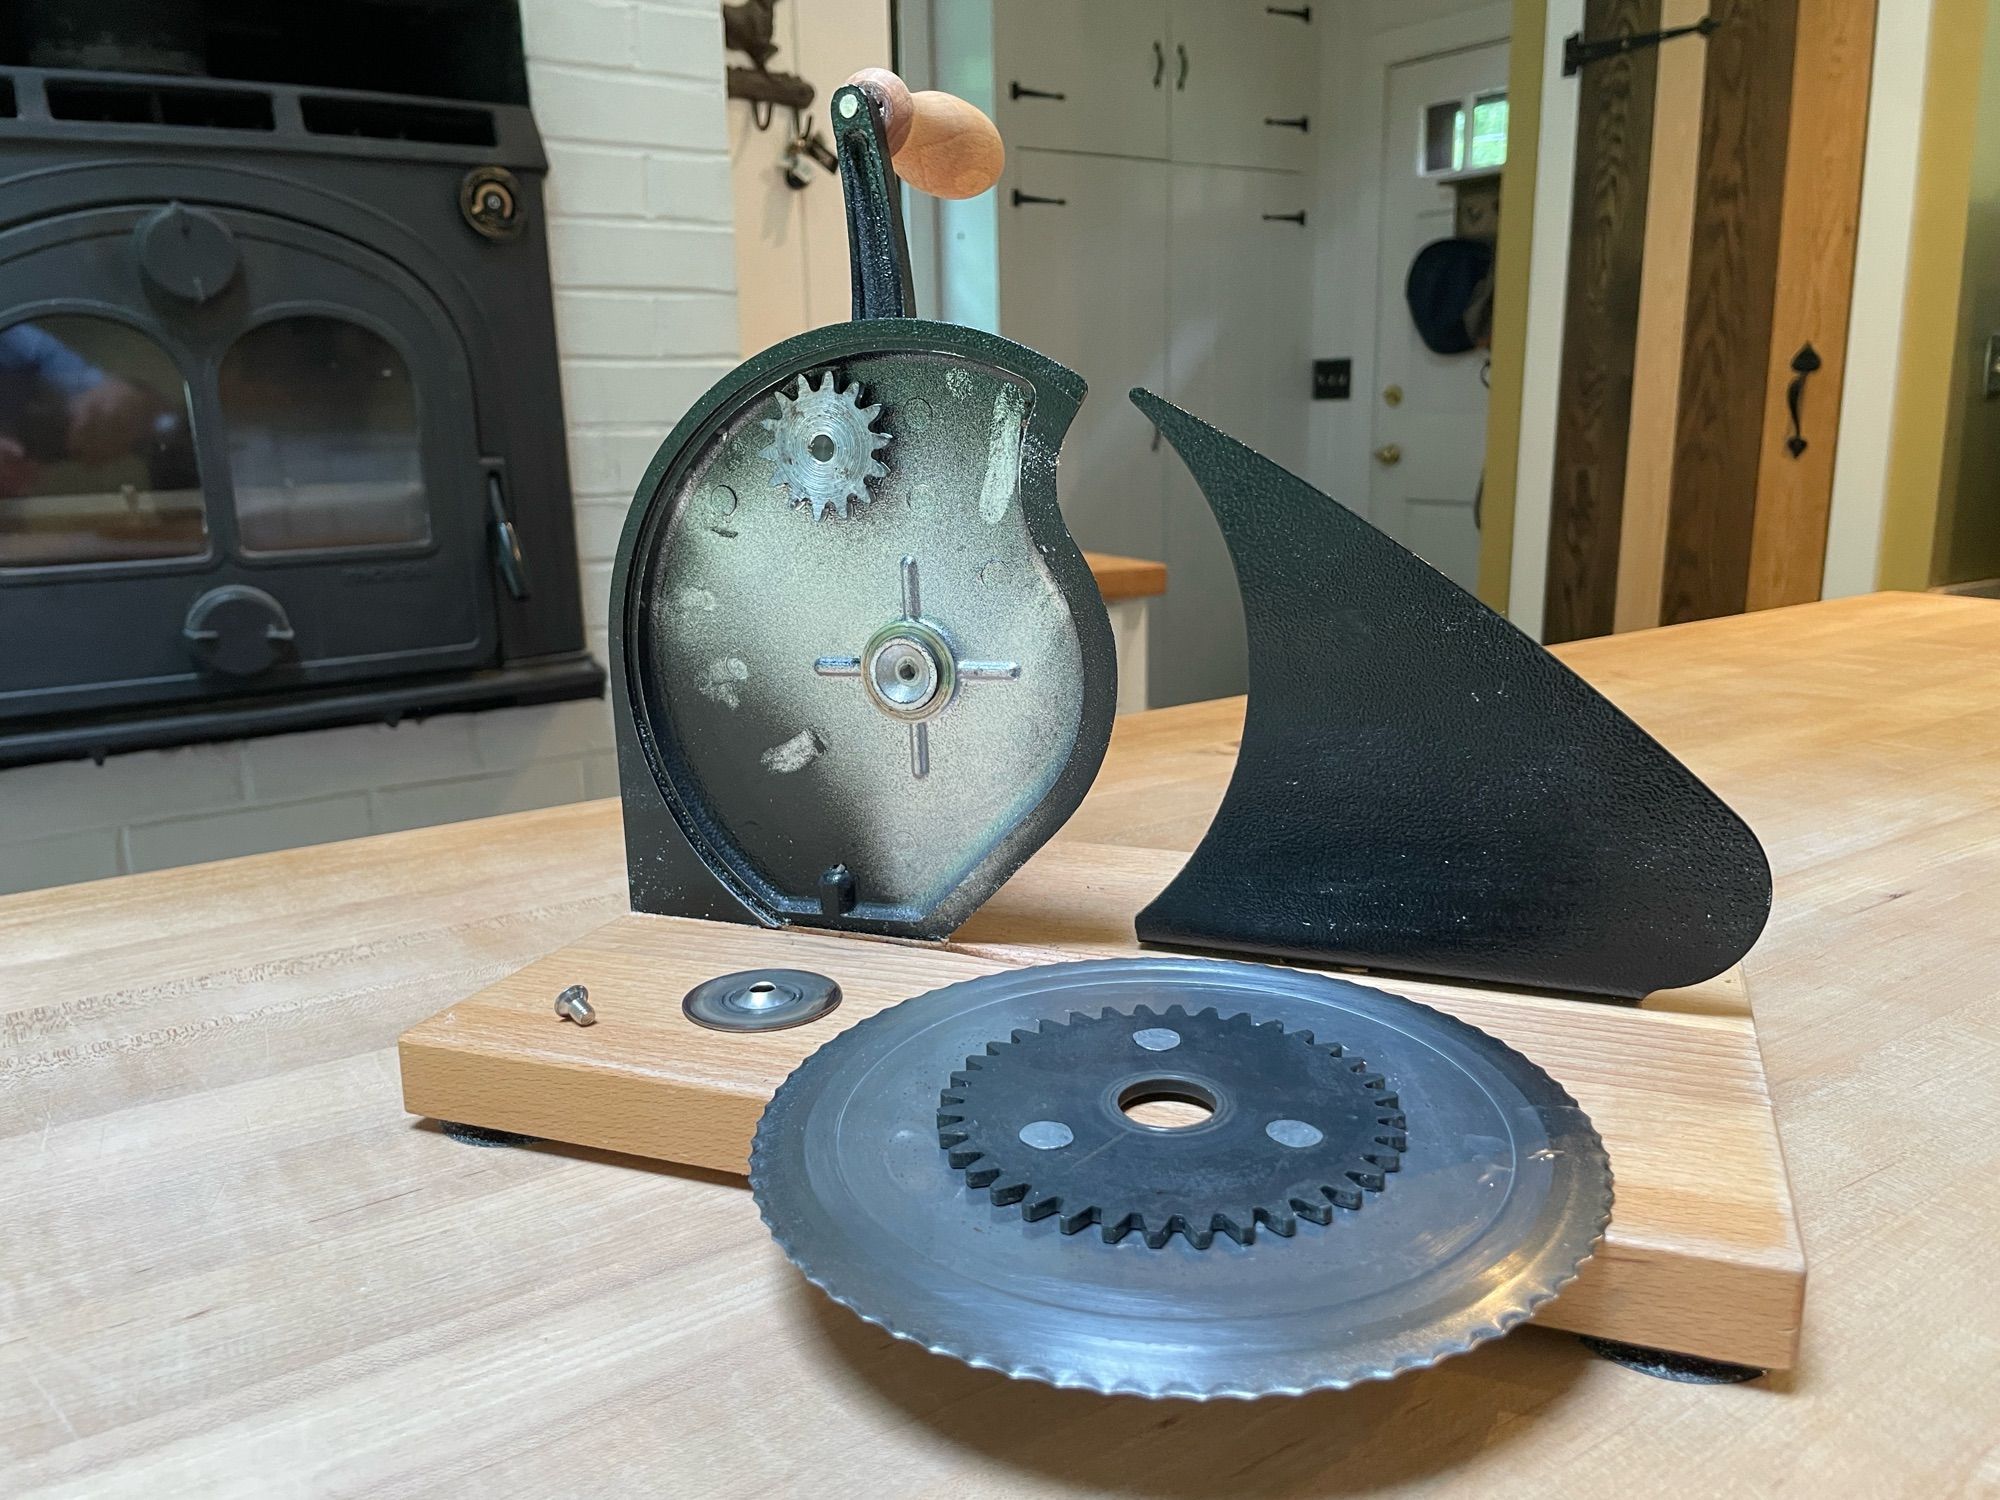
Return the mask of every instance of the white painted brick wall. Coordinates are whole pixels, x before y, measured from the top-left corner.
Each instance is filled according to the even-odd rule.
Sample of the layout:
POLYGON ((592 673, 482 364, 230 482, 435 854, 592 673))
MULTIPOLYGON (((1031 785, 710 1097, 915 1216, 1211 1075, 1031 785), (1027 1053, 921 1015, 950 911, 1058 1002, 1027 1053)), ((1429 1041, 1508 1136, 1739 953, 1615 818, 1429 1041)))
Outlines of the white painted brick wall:
MULTIPOLYGON (((736 363, 737 332, 720 13, 713 0, 520 0, 533 104, 549 155, 548 227, 587 625, 601 661, 611 564, 630 497, 654 450, 688 404, 736 363)), ((616 794, 607 705, 583 702, 339 729, 226 744, 0 771, 0 893, 616 794)))

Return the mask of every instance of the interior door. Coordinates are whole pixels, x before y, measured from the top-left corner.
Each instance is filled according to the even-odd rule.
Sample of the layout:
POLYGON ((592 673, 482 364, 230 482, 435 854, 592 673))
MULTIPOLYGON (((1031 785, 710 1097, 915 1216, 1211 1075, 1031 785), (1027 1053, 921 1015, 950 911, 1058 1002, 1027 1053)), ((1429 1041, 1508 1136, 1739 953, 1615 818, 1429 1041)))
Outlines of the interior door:
POLYGON ((1168 69, 1166 0, 1009 0, 994 6, 996 122, 1010 150, 1042 148, 1155 158, 1167 156, 1168 69))
POLYGON ((1273 5, 1264 0, 1174 0, 1171 13, 1170 132, 1172 158, 1181 162, 1307 170, 1313 165, 1318 35, 1312 5, 1273 5))
POLYGON ((1395 64, 1389 70, 1384 121, 1377 324, 1376 389, 1373 393, 1371 520, 1468 590, 1477 582, 1479 537, 1476 508, 1485 448, 1488 358, 1485 349, 1445 356, 1431 352, 1418 337, 1404 290, 1411 263, 1425 244, 1454 234, 1456 196, 1450 184, 1422 174, 1428 111, 1484 94, 1505 94, 1508 44, 1504 41, 1395 64))
POLYGON ((189 298, 147 277, 134 234, 154 205, 40 221, 0 237, 0 430, 0 640, 47 642, 47 649, 0 653, 0 716, 11 717, 474 665, 495 652, 483 478, 462 351, 445 312, 395 265, 328 234, 249 212, 205 210, 233 248, 224 289, 189 298), (230 633, 245 633, 249 653, 228 650, 230 633))
POLYGON ((1126 397, 1133 386, 1161 389, 1166 383, 1168 308, 1166 238, 1156 233, 1133 233, 1133 226, 1167 223, 1169 167, 1162 163, 1030 150, 1012 151, 999 190, 1001 331, 1044 353, 1082 374, 1091 389, 1061 451, 1057 490, 1066 520, 1082 547, 1157 560, 1165 555, 1160 481, 1165 463, 1152 427, 1126 397))
MULTIPOLYGON (((1298 175, 1236 168, 1178 165, 1172 168, 1169 291, 1172 310, 1169 397, 1178 405, 1296 472, 1302 465, 1309 366, 1304 311, 1309 247, 1305 222, 1308 180, 1298 175)), ((1246 647, 1240 596, 1225 545, 1208 506, 1184 467, 1176 459, 1168 464, 1164 492, 1167 593, 1153 605, 1149 701, 1157 706, 1241 693, 1246 683, 1246 647)))

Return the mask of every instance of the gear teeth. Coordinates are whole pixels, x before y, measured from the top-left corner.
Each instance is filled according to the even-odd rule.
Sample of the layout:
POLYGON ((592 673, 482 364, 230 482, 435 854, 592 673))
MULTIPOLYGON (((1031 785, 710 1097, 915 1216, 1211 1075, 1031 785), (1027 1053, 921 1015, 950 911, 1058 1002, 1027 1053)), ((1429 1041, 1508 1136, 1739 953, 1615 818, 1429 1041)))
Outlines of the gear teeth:
POLYGON ((1101 1209, 1094 1204, 1075 1211, 1063 1212, 1058 1221, 1058 1227, 1063 1234, 1068 1235, 1074 1234, 1099 1221, 1101 1217, 1101 1209))
MULTIPOLYGON (((1259 1022, 1252 1012, 1169 1005, 1132 1004, 1128 1011, 1112 1006, 1037 1019, 969 1056, 938 1097, 937 1125, 940 1146, 971 1189, 984 1190, 993 1206, 1017 1208, 1025 1222, 1054 1218, 1066 1236, 1097 1224, 1101 1241, 1115 1245, 1135 1235, 1150 1249, 1160 1249, 1179 1234, 1194 1250, 1207 1250, 1219 1235, 1240 1246, 1254 1245, 1260 1226, 1285 1239, 1296 1235, 1300 1219, 1322 1226, 1332 1223, 1335 1209, 1359 1210, 1369 1194, 1382 1192, 1408 1144, 1404 1117, 1381 1075, 1305 1027, 1288 1031, 1281 1021, 1259 1022), (1047 1056, 1071 1027, 1091 1032, 1115 1023, 1113 1034, 1085 1044, 1084 1056, 1108 1063, 1119 1055, 1118 1044, 1134 1030, 1156 1025, 1183 1029, 1197 1048, 1205 1039, 1242 1038, 1238 1045, 1304 1047, 1306 1059, 1335 1058, 1337 1072, 1325 1075, 1313 1061, 1310 1077, 1337 1084, 1354 1100, 1353 1087, 1367 1091, 1360 1101, 1376 1129, 1330 1158, 1300 1149, 1298 1167, 1314 1175, 1295 1187, 1275 1187, 1275 1201, 1253 1202, 1229 1202, 1226 1192, 1191 1192, 1178 1211, 1121 1210, 1089 1195, 1114 1190, 1108 1185, 1081 1193, 1067 1171, 1074 1156, 1017 1151, 1009 1135, 1018 1120, 995 1121, 981 1106, 988 1072, 1021 1066, 1005 1056, 1028 1042, 1037 1056, 1047 1056)), ((1044 1111, 1059 1107, 1039 1100, 1034 1107, 1044 1111)))
POLYGON ((1101 1240, 1107 1244, 1117 1244, 1129 1234, 1142 1231, 1144 1226, 1143 1214, 1129 1213, 1115 1221, 1109 1220, 1101 1220, 1101 1240))
POLYGON ((1255 1221, 1284 1238, 1291 1238, 1297 1233, 1297 1218, 1289 1208, 1273 1209, 1260 1207, 1253 1212, 1255 1221))
POLYGON ((1334 1204, 1332 1200, 1335 1190, 1330 1187, 1321 1189, 1326 1196, 1319 1201, 1303 1198, 1290 1199, 1289 1207, 1299 1216, 1321 1226, 1330 1225, 1334 1204))

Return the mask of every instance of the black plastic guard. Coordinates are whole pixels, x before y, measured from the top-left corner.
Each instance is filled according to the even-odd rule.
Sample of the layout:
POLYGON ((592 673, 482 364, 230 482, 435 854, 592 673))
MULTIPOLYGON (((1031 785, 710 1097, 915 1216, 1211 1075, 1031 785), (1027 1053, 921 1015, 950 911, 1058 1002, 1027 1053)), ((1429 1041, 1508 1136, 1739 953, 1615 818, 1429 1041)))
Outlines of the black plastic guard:
POLYGON ((1623 713, 1513 625, 1336 502, 1242 444, 1148 392, 1131 397, 1180 454, 1218 519, 1239 582, 1248 630, 1249 703, 1239 759, 1218 814, 1184 869, 1136 919, 1140 940, 1628 998, 1709 979, 1742 957, 1765 926, 1771 903, 1771 871, 1756 836, 1701 781, 1623 713))

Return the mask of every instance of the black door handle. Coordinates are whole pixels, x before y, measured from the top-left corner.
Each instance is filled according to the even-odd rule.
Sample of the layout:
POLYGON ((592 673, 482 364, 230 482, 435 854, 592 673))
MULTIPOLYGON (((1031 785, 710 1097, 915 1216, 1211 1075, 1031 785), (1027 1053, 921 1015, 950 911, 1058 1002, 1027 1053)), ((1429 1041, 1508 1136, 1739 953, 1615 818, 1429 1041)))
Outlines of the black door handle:
POLYGON ((494 563, 510 596, 516 600, 526 600, 530 595, 525 559, 516 528, 507 513, 501 477, 490 471, 487 475, 487 493, 489 516, 489 531, 492 543, 494 563))
POLYGON ((1266 222, 1289 222, 1302 226, 1306 225, 1306 213, 1303 209, 1292 213, 1264 213, 1261 217, 1266 222))
POLYGON ((1296 117, 1277 118, 1267 117, 1262 121, 1266 127, 1294 128, 1305 134, 1309 129, 1309 116, 1303 116, 1296 117))
POLYGON ((1152 42, 1155 64, 1152 82, 1153 88, 1160 88, 1163 80, 1165 67, 1165 54, 1163 44, 1157 39, 1152 42))
POLYGON ((1823 361, 1811 344, 1807 341, 1794 357, 1790 366, 1794 374, 1788 385, 1786 396, 1792 431, 1786 442, 1789 454, 1796 460, 1807 449, 1808 443, 1802 434, 1801 416, 1804 388, 1807 378, 1821 368, 1823 361))
POLYGON ((1026 205, 1043 205, 1066 206, 1068 199, 1061 197, 1053 197, 1030 194, 1015 188, 1011 194, 1011 204, 1015 207, 1026 205))
POLYGON ((1012 81, 1009 87, 1009 97, 1013 100, 1028 98, 1062 101, 1066 99, 1066 94, 1062 92, 1041 90, 1023 86, 1017 81, 1012 81))
POLYGON ((1176 49, 1178 68, 1176 90, 1184 90, 1187 82, 1189 71, 1189 60, 1187 50, 1184 43, 1176 43, 1176 49))

